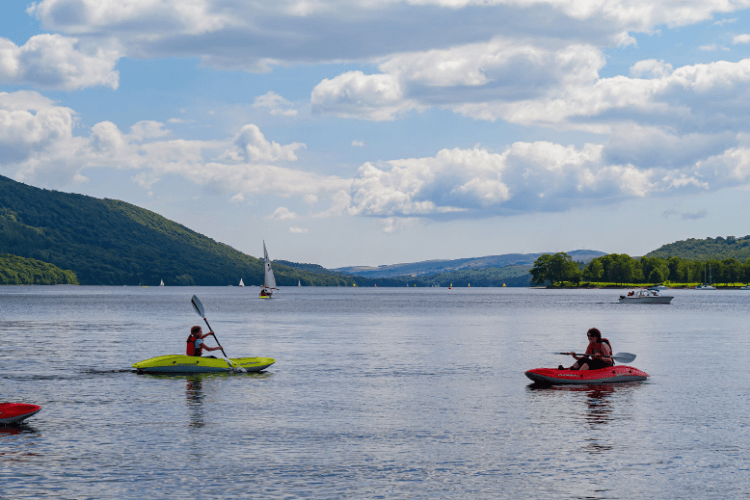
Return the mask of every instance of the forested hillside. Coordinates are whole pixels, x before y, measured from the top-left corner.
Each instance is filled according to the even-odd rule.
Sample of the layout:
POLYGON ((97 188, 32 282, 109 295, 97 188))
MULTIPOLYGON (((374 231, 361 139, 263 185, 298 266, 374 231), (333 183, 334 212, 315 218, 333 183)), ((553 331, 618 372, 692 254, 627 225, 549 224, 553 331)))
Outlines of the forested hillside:
POLYGON ((734 258, 743 262, 750 257, 750 236, 746 236, 738 238, 731 236, 725 238, 721 237, 714 238, 698 239, 691 238, 683 241, 679 241, 665 245, 647 254, 646 257, 657 257, 661 258, 676 257, 687 260, 701 260, 734 258))
POLYGON ((64 284, 78 284, 75 274, 71 271, 63 270, 51 264, 28 258, 7 254, 0 254, 0 285, 10 285, 33 284, 45 285, 64 284))
MULTIPOLYGON (((246 284, 262 284, 263 266, 261 261, 171 221, 155 213, 124 202, 40 189, 22 184, 0 175, 0 253, 11 254, 53 264, 62 269, 73 270, 80 284, 99 285, 158 285, 161 279, 168 285, 220 285, 237 284, 242 277, 246 284)), ((307 285, 329 286, 350 285, 355 281, 349 277, 313 273, 276 264, 274 269, 278 285, 296 285, 299 279, 307 285)))

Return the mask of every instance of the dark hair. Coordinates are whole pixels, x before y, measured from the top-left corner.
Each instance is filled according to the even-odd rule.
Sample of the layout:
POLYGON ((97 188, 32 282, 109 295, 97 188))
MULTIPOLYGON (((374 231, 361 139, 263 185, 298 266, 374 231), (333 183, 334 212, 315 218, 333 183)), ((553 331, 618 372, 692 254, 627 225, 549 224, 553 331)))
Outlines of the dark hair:
POLYGON ((201 330, 201 327, 196 325, 191 328, 191 334, 194 335, 198 334, 201 330))
POLYGON ((591 335, 597 337, 598 340, 601 341, 602 335, 600 331, 596 328, 592 328, 587 331, 587 335, 591 335))

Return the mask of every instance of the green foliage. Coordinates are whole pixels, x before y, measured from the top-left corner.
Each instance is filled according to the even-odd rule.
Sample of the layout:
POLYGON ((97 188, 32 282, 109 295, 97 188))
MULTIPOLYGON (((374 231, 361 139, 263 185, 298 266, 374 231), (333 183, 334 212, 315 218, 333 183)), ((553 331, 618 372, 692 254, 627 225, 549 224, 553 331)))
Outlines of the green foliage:
POLYGON ((579 281, 581 276, 578 266, 569 255, 563 252, 559 252, 555 254, 544 254, 534 261, 534 265, 529 272, 532 274, 532 283, 540 285, 548 281, 552 283, 567 281, 579 281))
POLYGON ((455 287, 464 287, 470 285, 473 287, 502 287, 504 283, 507 286, 529 286, 529 266, 507 266, 500 268, 491 267, 478 269, 471 269, 405 279, 408 284, 417 284, 417 286, 425 286, 429 287, 434 286, 446 287, 452 285, 455 287))
POLYGON ((629 283, 646 284, 655 284, 667 282, 690 283, 725 283, 750 282, 750 260, 743 263, 734 258, 698 260, 685 260, 678 257, 671 257, 667 259, 646 256, 636 260, 626 254, 609 254, 592 260, 584 271, 584 277, 590 281, 599 281, 604 280, 619 284, 629 283), (597 271, 601 268, 602 272, 597 271))
POLYGON ((45 285, 66 284, 77 285, 78 281, 74 272, 67 270, 63 270, 51 264, 32 259, 9 254, 0 254, 0 285, 45 285))
MULTIPOLYGON (((87 285, 158 285, 161 279, 168 285, 236 285, 242 277, 246 284, 263 284, 263 266, 261 261, 197 233, 152 212, 121 201, 95 198, 34 188, 0 176, 0 252, 51 263, 60 268, 73 270, 80 283, 87 285)), ((296 285, 298 280, 309 286, 352 285, 354 278, 313 273, 280 265, 273 265, 278 285, 296 285)))
POLYGON ((646 255, 646 257, 658 257, 664 259, 671 257, 678 257, 684 260, 695 260, 706 261, 710 259, 716 259, 720 260, 731 258, 744 262, 750 257, 750 236, 746 236, 739 238, 732 236, 725 237, 709 238, 702 240, 693 238, 664 245, 658 249, 653 251, 646 255))

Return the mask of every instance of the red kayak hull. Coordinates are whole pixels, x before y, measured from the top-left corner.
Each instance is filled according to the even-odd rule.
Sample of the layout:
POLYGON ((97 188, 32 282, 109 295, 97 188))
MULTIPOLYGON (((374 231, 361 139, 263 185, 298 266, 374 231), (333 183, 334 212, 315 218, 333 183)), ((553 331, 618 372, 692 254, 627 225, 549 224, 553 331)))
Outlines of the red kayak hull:
POLYGON ((533 381, 540 384, 555 385, 579 385, 606 384, 626 382, 643 381, 650 377, 647 373, 632 367, 623 365, 594 370, 586 370, 582 371, 570 370, 562 370, 550 368, 538 368, 525 372, 526 376, 533 381))
POLYGON ((7 403, 0 403, 0 425, 10 425, 19 423, 35 414, 41 410, 41 407, 37 405, 22 403, 7 403))

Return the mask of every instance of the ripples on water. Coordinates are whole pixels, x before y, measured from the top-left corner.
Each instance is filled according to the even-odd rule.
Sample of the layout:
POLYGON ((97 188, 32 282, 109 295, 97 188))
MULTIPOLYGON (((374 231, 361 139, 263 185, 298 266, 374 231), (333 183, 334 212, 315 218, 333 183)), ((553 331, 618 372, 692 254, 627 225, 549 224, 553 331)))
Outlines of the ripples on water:
POLYGON ((0 287, 0 399, 41 404, 44 409, 20 428, 0 429, 0 498, 470 498, 746 498, 749 449, 747 309, 750 291, 675 291, 673 305, 618 305, 618 290, 563 291, 516 289, 403 289, 285 288, 272 300, 257 300, 257 288, 0 287), (155 355, 182 352, 190 326, 199 322, 188 301, 194 292, 203 300, 210 321, 229 356, 266 355, 278 360, 266 373, 242 375, 154 376, 132 374, 130 364, 155 355), (550 352, 586 348, 585 330, 597 325, 613 343, 614 350, 638 353, 634 365, 653 375, 649 382, 601 386, 545 388, 532 385, 522 373, 529 368, 572 362, 550 352))

